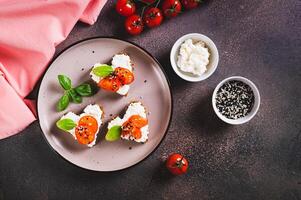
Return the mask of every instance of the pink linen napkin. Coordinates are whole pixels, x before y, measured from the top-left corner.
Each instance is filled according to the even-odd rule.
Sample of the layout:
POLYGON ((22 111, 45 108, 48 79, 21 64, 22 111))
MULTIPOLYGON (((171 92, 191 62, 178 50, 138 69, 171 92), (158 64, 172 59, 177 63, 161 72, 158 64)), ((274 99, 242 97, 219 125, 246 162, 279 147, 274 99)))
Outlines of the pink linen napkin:
POLYGON ((24 99, 30 92, 41 75, 45 70, 55 51, 55 47, 66 38, 78 20, 91 24, 95 22, 106 0, 0 0, 0 139, 8 137, 19 132, 36 119, 32 102, 24 99))

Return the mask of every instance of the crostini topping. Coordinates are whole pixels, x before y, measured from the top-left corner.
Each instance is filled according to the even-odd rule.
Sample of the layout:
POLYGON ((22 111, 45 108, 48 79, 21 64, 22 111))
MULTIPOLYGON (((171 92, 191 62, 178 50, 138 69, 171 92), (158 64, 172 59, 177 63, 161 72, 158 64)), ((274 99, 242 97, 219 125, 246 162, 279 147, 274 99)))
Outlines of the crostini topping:
POLYGON ((89 147, 93 147, 96 143, 96 141, 100 126, 102 125, 103 110, 102 109, 99 105, 95 104, 93 105, 91 104, 86 106, 82 113, 78 115, 72 112, 69 112, 64 115, 56 122, 56 126, 60 129, 64 131, 69 133, 78 143, 86 145, 89 147))
POLYGON ((122 128, 122 133, 120 134, 124 135, 122 136, 129 135, 135 138, 136 139, 140 139, 141 137, 141 131, 140 129, 148 124, 148 120, 138 115, 132 115, 127 121, 123 123, 122 128))
POLYGON ((95 136, 96 133, 98 129, 98 125, 97 121, 94 117, 90 116, 84 116, 82 117, 81 117, 75 129, 75 134, 77 139, 79 143, 84 144, 88 144, 92 142, 94 140, 95 136))
POLYGON ((71 119, 62 119, 56 122, 56 126, 60 129, 64 131, 68 131, 73 129, 76 125, 76 123, 71 119))
POLYGON ((117 67, 114 72, 114 73, 119 79, 123 85, 129 84, 133 82, 134 81, 134 77, 133 73, 129 70, 125 68, 119 67, 117 67))
POLYGON ((120 88, 121 84, 120 80, 117 77, 113 76, 109 76, 107 77, 106 77, 100 80, 100 82, 98 84, 99 87, 105 90, 116 92, 120 88))
MULTIPOLYGON (((122 85, 127 85, 133 82, 134 81, 134 77, 133 73, 129 70, 125 68, 119 67, 117 67, 117 68, 107 76, 106 76, 102 79, 99 81, 98 86, 103 89, 106 90, 115 92, 119 90, 122 85)), ((105 66, 103 66, 92 69, 94 70, 98 68, 102 68, 105 66)), ((97 75, 95 72, 94 73, 97 75)), ((99 72, 98 74, 100 74, 99 72)))
POLYGON ((106 140, 111 142, 120 139, 120 135, 122 130, 122 127, 117 125, 112 127, 111 127, 107 133, 105 137, 106 140))
POLYGON ((112 66, 107 65, 103 64, 104 65, 100 65, 93 68, 93 70, 92 70, 95 75, 100 77, 104 77, 109 76, 112 72, 113 74, 114 70, 112 66))

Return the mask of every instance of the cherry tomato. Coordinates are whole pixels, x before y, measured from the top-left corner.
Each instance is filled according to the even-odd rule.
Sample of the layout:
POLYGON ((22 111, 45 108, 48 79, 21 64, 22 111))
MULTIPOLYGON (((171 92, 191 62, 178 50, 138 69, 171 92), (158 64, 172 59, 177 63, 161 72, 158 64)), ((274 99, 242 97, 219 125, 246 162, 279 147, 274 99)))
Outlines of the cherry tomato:
POLYGON ((191 9, 195 8, 199 5, 200 1, 201 0, 181 0, 181 2, 185 9, 191 9))
POLYGON ((122 85, 119 79, 115 76, 108 76, 104 78, 98 83, 98 85, 99 87, 105 90, 112 91, 112 92, 116 92, 120 87, 122 85))
POLYGON ((124 136, 129 135, 135 138, 136 139, 140 139, 142 136, 141 130, 139 128, 135 127, 128 128, 129 125, 127 124, 124 128, 123 132, 122 130, 122 135, 124 136))
POLYGON ((143 20, 146 25, 150 28, 158 26, 162 23, 163 17, 163 16, 160 9, 153 7, 148 9, 147 9, 145 13, 144 14, 143 20))
POLYGON ((78 123, 78 125, 87 126, 91 129, 92 132, 96 132, 98 129, 98 124, 97 120, 93 117, 89 115, 81 117, 78 123))
POLYGON ((97 121, 94 117, 90 116, 83 116, 79 121, 79 122, 75 129, 75 135, 77 139, 80 144, 89 144, 94 140, 95 136, 96 133, 98 129, 98 125, 97 121))
POLYGON ((141 128, 147 125, 148 124, 148 120, 145 118, 144 118, 139 115, 134 115, 130 117, 129 120, 130 121, 131 121, 133 125, 139 128, 141 128))
POLYGON ((130 16, 134 14, 136 9, 135 3, 131 0, 117 0, 116 7, 116 11, 121 15, 126 17, 130 16))
POLYGON ((169 171, 173 174, 176 175, 180 175, 186 173, 186 172, 188 168, 188 162, 185 157, 179 154, 173 154, 169 156, 166 162, 166 166, 169 171))
POLYGON ((119 67, 117 67, 114 72, 117 77, 118 77, 120 81, 123 85, 132 83, 134 80, 134 74, 132 72, 125 68, 119 67))
POLYGON ((127 18, 125 22, 125 26, 126 30, 129 34, 136 35, 140 34, 143 30, 143 23, 141 17, 137 15, 132 15, 127 18))
POLYGON ((162 8, 164 16, 168 17, 169 18, 177 16, 181 11, 182 7, 180 1, 178 0, 164 0, 163 5, 162 3, 162 8))
POLYGON ((138 115, 132 115, 127 121, 123 123, 122 128, 122 133, 120 133, 124 136, 129 135, 135 138, 136 139, 140 139, 142 135, 141 132, 141 128, 147 125, 148 122, 147 119, 144 118, 138 115))

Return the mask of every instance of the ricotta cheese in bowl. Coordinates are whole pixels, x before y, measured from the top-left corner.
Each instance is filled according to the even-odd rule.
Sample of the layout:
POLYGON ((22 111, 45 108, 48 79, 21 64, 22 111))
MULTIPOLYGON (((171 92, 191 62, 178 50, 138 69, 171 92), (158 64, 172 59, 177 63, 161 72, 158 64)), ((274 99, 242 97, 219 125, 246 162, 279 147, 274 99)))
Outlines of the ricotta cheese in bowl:
POLYGON ((215 71, 218 65, 219 57, 217 48, 212 40, 206 36, 198 33, 190 33, 179 38, 174 44, 171 50, 170 55, 170 59, 171 65, 176 74, 183 79, 187 81, 194 82, 202 81, 206 79, 212 75, 215 71))
POLYGON ((206 46, 206 44, 202 41, 194 41, 191 39, 187 39, 181 44, 177 60, 177 65, 182 71, 194 74, 195 75, 199 76, 205 73, 207 69, 207 65, 209 64, 209 59, 210 55, 209 50, 206 46))

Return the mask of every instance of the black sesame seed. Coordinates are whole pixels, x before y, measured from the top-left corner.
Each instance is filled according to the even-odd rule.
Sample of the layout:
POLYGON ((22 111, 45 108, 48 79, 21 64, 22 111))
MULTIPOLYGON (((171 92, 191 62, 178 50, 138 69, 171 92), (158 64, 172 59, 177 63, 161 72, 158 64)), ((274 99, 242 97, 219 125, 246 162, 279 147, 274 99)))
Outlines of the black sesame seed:
POLYGON ((249 114, 253 107, 254 103, 254 94, 250 86, 240 81, 229 81, 220 87, 217 93, 216 98, 216 106, 220 113, 221 113, 226 117, 230 119, 237 119, 245 116, 249 114))

